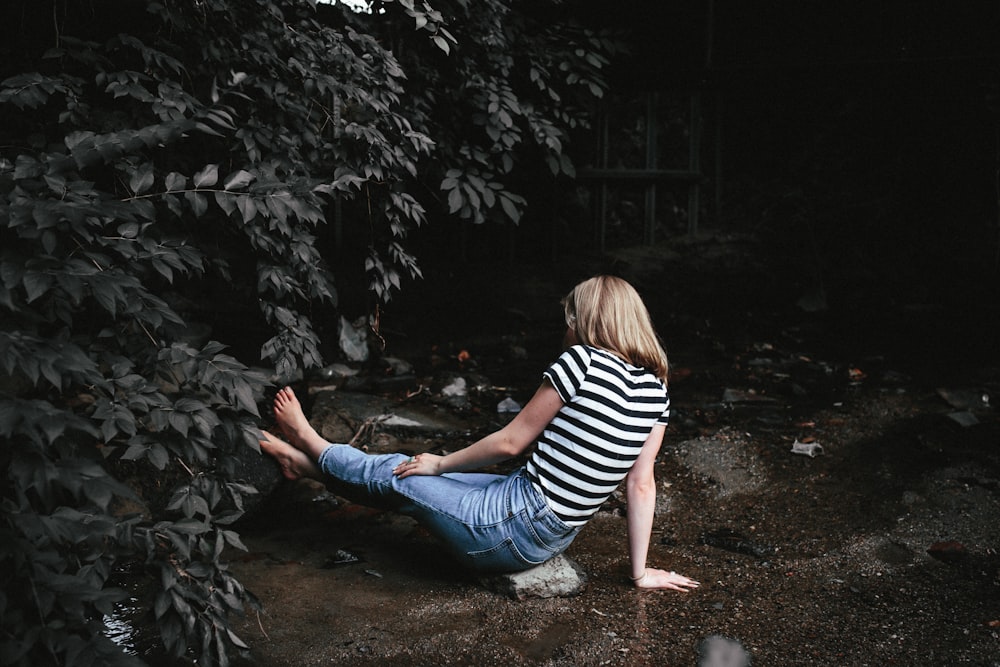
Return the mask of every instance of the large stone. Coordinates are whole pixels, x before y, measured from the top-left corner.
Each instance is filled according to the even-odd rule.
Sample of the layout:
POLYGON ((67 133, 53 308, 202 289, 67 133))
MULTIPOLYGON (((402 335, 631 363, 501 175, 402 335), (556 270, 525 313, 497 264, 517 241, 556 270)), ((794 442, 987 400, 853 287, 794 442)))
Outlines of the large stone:
POLYGON ((490 590, 520 600, 534 598, 571 597, 582 593, 587 583, 586 572, 577 564, 562 554, 538 566, 518 573, 489 576, 481 579, 484 586, 490 590))

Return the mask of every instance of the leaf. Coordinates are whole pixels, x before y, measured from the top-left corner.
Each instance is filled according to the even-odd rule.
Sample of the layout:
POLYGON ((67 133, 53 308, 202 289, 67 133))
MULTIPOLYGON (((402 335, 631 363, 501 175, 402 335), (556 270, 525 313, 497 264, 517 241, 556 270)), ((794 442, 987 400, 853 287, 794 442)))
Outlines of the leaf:
POLYGON ((439 48, 446 54, 450 54, 450 46, 445 38, 439 35, 433 35, 432 40, 435 44, 439 48))
POLYGON ((229 638, 232 643, 236 646, 242 649, 249 649, 249 646, 234 633, 231 629, 227 628, 226 630, 229 638))
POLYGON ((25 273, 22 280, 27 296, 28 303, 31 303, 46 293, 51 287, 54 282, 53 277, 44 273, 33 271, 25 273))
POLYGON ((172 608, 172 599, 168 590, 161 590, 156 597, 154 605, 154 614, 157 619, 161 618, 168 609, 172 608))
POLYGON ((239 189, 247 186, 255 179, 254 175, 244 170, 240 170, 227 177, 224 184, 224 188, 227 190, 239 189))
POLYGON ((242 216, 244 223, 248 223, 256 217, 258 210, 255 202, 249 195, 239 195, 236 200, 236 202, 242 216))
POLYGON ((462 208, 463 202, 462 194, 459 188, 456 187, 455 189, 451 190, 448 196, 449 209, 449 213, 454 214, 462 208))
POLYGON ((571 178, 575 178, 576 175, 576 171, 571 159, 567 154, 560 154, 560 165, 563 172, 564 173, 571 178))
POLYGON ((235 388, 235 394, 237 407, 254 415, 259 417, 259 413, 253 395, 252 389, 249 384, 240 382, 235 388))
POLYGON ((148 454, 148 458, 151 464, 155 466, 159 470, 164 470, 169 460, 169 455, 166 449, 159 443, 154 443, 149 450, 148 454))
POLYGON ((165 179, 165 187, 168 192, 173 192, 183 190, 187 184, 187 177, 180 173, 176 172, 170 172, 165 179))
POLYGON ((202 193, 191 191, 185 192, 185 197, 197 218, 204 214, 207 210, 208 205, 206 196, 202 193))
POLYGON ((508 197, 505 193, 500 193, 499 199, 502 207, 507 216, 514 222, 517 223, 520 218, 520 214, 513 202, 508 197))
POLYGON ((122 460, 136 460, 144 456, 149 450, 149 446, 144 444, 131 444, 122 456, 122 460))
POLYGON ((130 188, 135 195, 142 194, 151 188, 154 182, 153 164, 149 163, 145 163, 134 171, 130 179, 130 188))
POLYGON ((237 196, 225 191, 216 191, 215 194, 216 203, 220 206, 227 216, 231 216, 237 209, 237 196))
POLYGON ((224 530, 222 533, 227 541, 230 545, 243 551, 248 551, 248 549, 241 539, 237 532, 228 530, 224 530))
POLYGON ((205 168, 198 172, 193 177, 193 181, 196 188, 211 187, 215 185, 218 181, 218 164, 207 164, 205 168))

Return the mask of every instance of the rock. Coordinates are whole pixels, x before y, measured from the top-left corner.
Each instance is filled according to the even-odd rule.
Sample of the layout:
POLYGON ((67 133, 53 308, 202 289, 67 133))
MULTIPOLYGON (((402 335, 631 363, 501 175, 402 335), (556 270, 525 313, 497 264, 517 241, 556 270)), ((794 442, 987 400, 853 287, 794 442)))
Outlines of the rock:
POLYGON ((752 656, 743 646, 740 642, 720 635, 711 635, 703 640, 698 647, 698 667, 749 667, 752 663, 752 656))
POLYGON ((497 410, 498 414, 514 414, 519 413, 522 408, 522 406, 511 398, 507 397, 498 403, 497 410))
POLYGON ((668 449, 673 449, 677 460, 694 472, 712 481, 715 486, 715 495, 720 498, 751 492, 763 485, 766 480, 750 439, 746 434, 727 428, 719 430, 716 434, 685 441, 668 449))
POLYGON ((957 412, 948 413, 949 418, 963 427, 968 427, 977 425, 979 422, 978 418, 970 411, 961 411, 957 412))
POLYGON ((335 386, 340 386, 348 378, 357 376, 359 372, 358 370, 342 363, 333 363, 310 373, 310 379, 327 382, 335 386))
POLYGON ((991 397, 989 392, 985 390, 964 388, 938 388, 936 391, 938 395, 954 408, 965 411, 988 410, 991 406, 991 397))
POLYGON ((823 446, 816 442, 801 442, 796 438, 790 451, 794 454, 804 455, 813 458, 824 452, 823 446))
POLYGON ((740 533, 727 528, 721 528, 716 530, 702 532, 701 539, 703 544, 714 547, 759 558, 765 558, 775 553, 775 549, 768 545, 762 544, 751 539, 740 533))
POLYGON ((953 564, 961 561, 968 557, 968 551, 963 543, 953 540, 948 540, 934 543, 927 549, 927 553, 934 558, 943 562, 953 564))
POLYGON ((352 322, 341 316, 340 321, 340 349, 349 360, 355 362, 363 362, 369 359, 369 351, 367 343, 368 319, 363 316, 358 318, 352 322))
POLYGON ((326 391, 316 393, 309 417, 314 427, 326 440, 333 442, 349 442, 357 430, 366 420, 378 419, 377 432, 389 432, 398 436, 419 437, 444 436, 456 438, 466 438, 469 424, 434 406, 404 403, 366 394, 342 391, 326 391))
POLYGON ((248 447, 243 447, 238 450, 233 458, 233 476, 252 485, 259 493, 244 497, 244 508, 248 514, 258 508, 284 479, 278 466, 274 459, 248 447))
POLYGON ((775 403, 777 400, 769 396, 759 394, 753 390, 742 390, 730 388, 726 388, 723 393, 721 402, 725 404, 730 404, 734 403, 747 404, 775 403))
POLYGON ((587 575, 578 564, 563 555, 559 555, 541 565, 518 573, 488 576, 481 579, 481 583, 490 590, 518 600, 533 598, 571 597, 581 594, 587 585, 587 575))
POLYGON ((382 362, 386 365, 393 375, 401 376, 413 374, 414 370, 412 364, 405 360, 394 357, 383 357, 382 362))

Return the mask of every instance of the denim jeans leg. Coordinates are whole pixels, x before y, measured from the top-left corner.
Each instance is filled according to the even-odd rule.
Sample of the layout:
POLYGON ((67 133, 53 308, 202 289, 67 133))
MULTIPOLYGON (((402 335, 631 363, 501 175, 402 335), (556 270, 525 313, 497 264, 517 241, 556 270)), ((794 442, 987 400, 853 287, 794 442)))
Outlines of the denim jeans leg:
POLYGON ((321 455, 319 461, 321 470, 349 486, 352 497, 360 502, 389 507, 415 518, 446 544, 451 552, 463 563, 476 570, 511 571, 526 569, 545 561, 565 549, 578 531, 567 527, 551 511, 522 471, 506 476, 477 473, 450 473, 438 476, 412 476, 401 480, 391 472, 407 456, 401 454, 369 455, 346 445, 331 445, 321 455))

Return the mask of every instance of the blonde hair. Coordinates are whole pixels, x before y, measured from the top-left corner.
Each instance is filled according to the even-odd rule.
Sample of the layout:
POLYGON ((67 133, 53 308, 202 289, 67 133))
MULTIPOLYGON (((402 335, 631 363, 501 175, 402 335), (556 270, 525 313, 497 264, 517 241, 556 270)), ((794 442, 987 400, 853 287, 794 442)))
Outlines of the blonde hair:
POLYGON ((634 288, 625 280, 614 276, 600 275, 578 284, 563 300, 567 324, 574 332, 578 342, 611 352, 633 366, 644 367, 666 383, 668 374, 667 355, 654 328, 646 306, 634 288))

